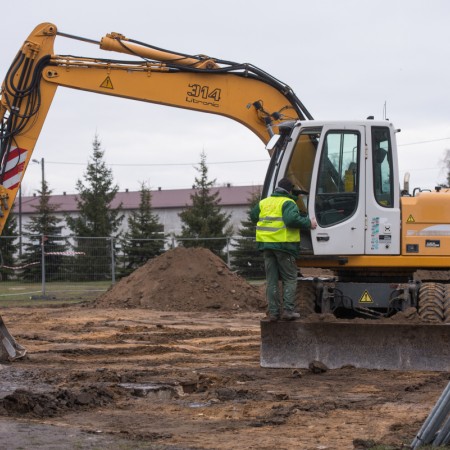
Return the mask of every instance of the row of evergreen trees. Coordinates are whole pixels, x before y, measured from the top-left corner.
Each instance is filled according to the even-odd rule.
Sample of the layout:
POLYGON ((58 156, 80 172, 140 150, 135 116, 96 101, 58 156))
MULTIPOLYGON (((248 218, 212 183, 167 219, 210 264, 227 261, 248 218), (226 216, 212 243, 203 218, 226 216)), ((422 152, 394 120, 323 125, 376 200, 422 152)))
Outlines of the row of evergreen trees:
MULTIPOLYGON (((122 205, 112 209, 111 205, 120 187, 114 183, 112 170, 107 167, 103 159, 104 153, 97 135, 93 142, 93 151, 83 178, 76 182, 78 214, 74 216, 67 215, 64 219, 76 240, 70 244, 67 238, 61 238, 62 223, 55 214, 60 205, 50 204, 51 191, 45 179, 38 191, 39 199, 35 214, 25 228, 27 233, 40 238, 28 240, 24 243, 19 262, 22 269, 13 273, 25 280, 35 280, 40 278, 42 248, 45 248, 45 280, 61 279, 65 269, 62 263, 64 253, 70 250, 76 252, 81 263, 76 266, 78 280, 95 280, 98 275, 92 271, 93 264, 104 268, 101 273, 111 274, 111 252, 117 251, 108 240, 95 238, 108 237, 121 244, 120 276, 127 275, 150 259, 164 252, 164 239, 163 226, 152 209, 151 190, 145 183, 141 184, 139 209, 132 212, 128 220, 128 231, 121 236, 118 230, 123 220, 122 205)), ((192 204, 184 209, 179 215, 182 222, 182 232, 177 238, 184 247, 204 246, 223 258, 225 244, 233 233, 229 215, 222 211, 218 192, 210 192, 216 180, 209 180, 205 153, 202 152, 194 187, 195 191, 191 196, 192 204)), ((254 242, 255 231, 249 217, 250 208, 259 200, 256 194, 249 202, 248 216, 238 231, 239 238, 234 243, 234 249, 231 253, 233 268, 243 276, 263 275, 263 264, 254 242)), ((4 280, 13 272, 5 267, 17 266, 18 242, 1 238, 0 245, 2 260, 1 274, 4 280)), ((10 214, 2 236, 17 236, 17 222, 14 215, 10 214)))

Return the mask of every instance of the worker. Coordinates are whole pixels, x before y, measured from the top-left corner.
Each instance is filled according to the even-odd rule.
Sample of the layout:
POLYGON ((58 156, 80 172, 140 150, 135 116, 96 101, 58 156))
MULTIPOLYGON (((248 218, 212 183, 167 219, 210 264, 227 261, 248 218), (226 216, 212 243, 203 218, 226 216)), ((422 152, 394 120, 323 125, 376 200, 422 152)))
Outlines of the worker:
POLYGON ((268 304, 267 316, 270 321, 285 320, 294 320, 300 318, 300 314, 295 311, 295 303, 297 280, 297 270, 296 260, 299 256, 300 244, 300 229, 314 229, 318 226, 316 220, 300 212, 296 202, 298 198, 294 184, 287 178, 282 178, 271 196, 264 199, 252 208, 250 215, 253 222, 257 224, 256 229, 256 239, 259 250, 263 251, 266 276, 266 296, 268 304), (280 278, 282 285, 282 302, 280 301, 279 282, 280 278))

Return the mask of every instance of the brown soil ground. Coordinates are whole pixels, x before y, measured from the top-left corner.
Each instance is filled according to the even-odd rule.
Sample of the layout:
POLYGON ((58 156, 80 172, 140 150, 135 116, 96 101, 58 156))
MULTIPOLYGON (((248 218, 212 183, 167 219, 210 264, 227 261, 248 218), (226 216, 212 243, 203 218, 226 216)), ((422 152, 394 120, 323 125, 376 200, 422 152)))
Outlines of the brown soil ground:
POLYGON ((25 358, 0 365, 0 449, 7 449, 212 449, 367 449, 381 443, 391 449, 407 448, 450 379, 449 373, 429 372, 394 372, 357 369, 350 367, 333 370, 281 369, 263 369, 259 365, 260 321, 265 315, 263 293, 228 270, 221 260, 206 251, 179 249, 150 262, 116 285, 92 304, 55 308, 40 307, 3 309, 2 315, 11 333, 28 351, 25 358))

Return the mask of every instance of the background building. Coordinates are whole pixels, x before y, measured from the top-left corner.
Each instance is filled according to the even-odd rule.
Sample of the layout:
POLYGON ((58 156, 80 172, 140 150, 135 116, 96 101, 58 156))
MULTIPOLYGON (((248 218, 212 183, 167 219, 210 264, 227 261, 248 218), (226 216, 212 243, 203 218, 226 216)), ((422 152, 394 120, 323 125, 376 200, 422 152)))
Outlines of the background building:
MULTIPOLYGON (((160 223, 164 226, 164 234, 181 234, 181 221, 178 215, 187 205, 191 205, 191 196, 195 189, 183 189, 165 190, 159 189, 152 191, 152 211, 158 215, 160 223)), ((242 220, 245 220, 252 195, 261 191, 261 186, 227 186, 210 188, 210 192, 219 192, 220 202, 223 212, 231 214, 231 222, 235 234, 239 228, 242 220)), ((62 195, 51 195, 50 200, 51 204, 58 206, 54 215, 63 221, 62 235, 68 235, 72 233, 65 224, 65 215, 77 215, 77 194, 64 194, 62 195)), ((122 209, 125 216, 120 231, 126 231, 128 226, 128 218, 131 212, 139 208, 140 200, 140 191, 126 191, 118 193, 110 206, 116 209, 122 202, 122 209)), ((22 233, 31 216, 36 213, 36 207, 39 202, 39 196, 22 196, 21 203, 22 233)), ((17 217, 19 214, 19 199, 17 196, 14 211, 17 217)))

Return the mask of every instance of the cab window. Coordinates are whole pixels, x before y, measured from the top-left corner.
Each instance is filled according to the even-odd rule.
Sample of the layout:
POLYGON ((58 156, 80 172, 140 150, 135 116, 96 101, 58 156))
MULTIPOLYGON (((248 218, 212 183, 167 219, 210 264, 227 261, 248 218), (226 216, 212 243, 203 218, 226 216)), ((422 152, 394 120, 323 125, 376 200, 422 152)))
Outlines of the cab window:
MULTIPOLYGON (((290 160, 287 169, 285 176, 289 178, 292 182, 302 190, 309 193, 310 189, 312 173, 318 145, 322 129, 318 127, 302 129, 298 137, 290 160)), ((298 205, 301 211, 307 212, 307 196, 301 196, 298 201, 298 205)))
POLYGON ((372 150, 373 172, 373 187, 375 199, 380 206, 393 208, 393 197, 392 174, 392 153, 389 128, 385 127, 372 127, 372 150))
POLYGON ((358 131, 340 130, 332 130, 327 133, 324 140, 318 173, 317 188, 315 203, 315 210, 317 221, 321 227, 327 227, 343 221, 353 215, 357 208, 358 199, 359 161, 360 135, 358 131))

